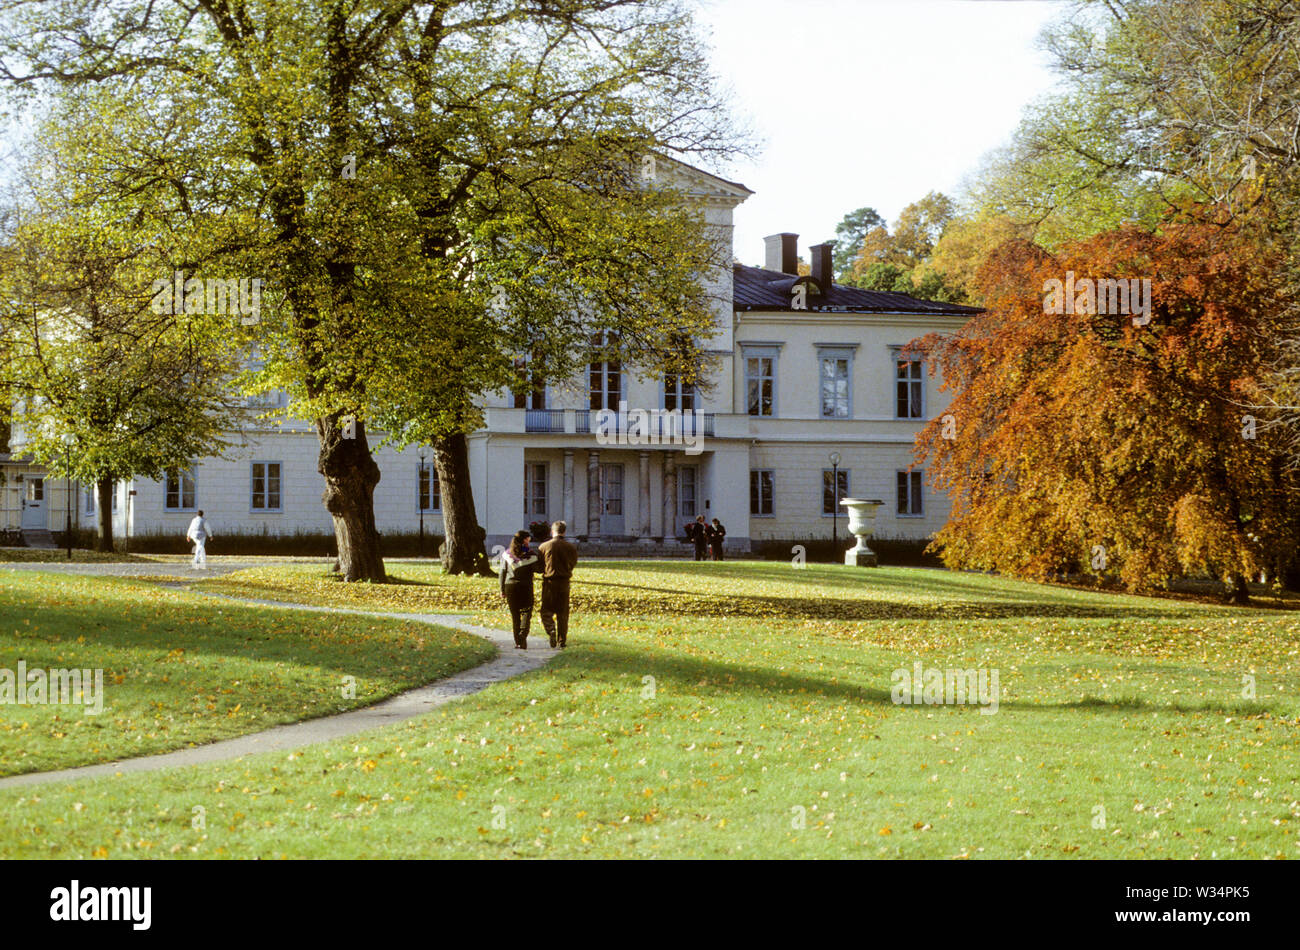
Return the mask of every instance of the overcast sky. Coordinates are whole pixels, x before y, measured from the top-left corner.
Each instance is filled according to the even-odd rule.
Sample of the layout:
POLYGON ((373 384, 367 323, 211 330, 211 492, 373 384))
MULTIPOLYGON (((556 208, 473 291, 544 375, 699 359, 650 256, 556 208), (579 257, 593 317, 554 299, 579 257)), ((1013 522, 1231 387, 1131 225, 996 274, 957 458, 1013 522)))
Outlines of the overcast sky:
POLYGON ((846 213, 864 205, 874 207, 892 223, 903 206, 935 189, 956 197, 963 179, 977 167, 983 154, 1009 140, 1024 106, 1051 86, 1053 78, 1035 40, 1041 28, 1066 8, 1053 0, 699 0, 698 20, 713 44, 716 73, 731 85, 736 103, 762 141, 761 153, 724 171, 757 193, 736 210, 735 254, 745 263, 762 263, 762 237, 784 230, 800 234, 799 253, 807 259, 807 246, 834 238, 834 227, 846 213))

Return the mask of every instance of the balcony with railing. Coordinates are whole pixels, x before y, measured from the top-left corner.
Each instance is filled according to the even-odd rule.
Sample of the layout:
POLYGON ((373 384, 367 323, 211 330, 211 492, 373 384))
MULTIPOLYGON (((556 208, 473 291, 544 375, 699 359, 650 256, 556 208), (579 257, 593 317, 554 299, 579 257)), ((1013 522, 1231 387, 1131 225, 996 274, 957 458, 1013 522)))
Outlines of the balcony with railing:
POLYGON ((525 431, 532 433, 565 433, 564 409, 525 409, 525 431))
POLYGON ((714 437, 716 429, 715 413, 696 412, 682 413, 659 410, 647 411, 642 417, 634 410, 626 415, 612 414, 602 417, 602 410, 524 409, 520 410, 493 410, 494 421, 488 425, 497 431, 549 434, 593 435, 602 432, 614 434, 628 433, 658 441, 670 441, 676 438, 714 437), (520 413, 523 425, 520 430, 520 413))

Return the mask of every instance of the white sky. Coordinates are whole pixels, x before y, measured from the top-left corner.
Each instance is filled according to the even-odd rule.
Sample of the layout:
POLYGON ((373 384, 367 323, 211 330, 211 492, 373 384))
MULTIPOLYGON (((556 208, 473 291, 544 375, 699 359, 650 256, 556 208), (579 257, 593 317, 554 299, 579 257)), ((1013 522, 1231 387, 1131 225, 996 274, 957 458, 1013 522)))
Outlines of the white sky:
POLYGON ((963 178, 975 170, 983 154, 1008 141, 1026 104, 1048 90, 1054 80, 1035 42, 1041 28, 1067 8, 1051 0, 699 0, 698 22, 713 46, 715 71, 731 87, 735 103, 761 141, 761 153, 721 171, 757 192, 736 210, 735 252, 744 263, 762 264, 762 237, 781 231, 798 232, 801 257, 810 245, 834 238, 834 227, 846 213, 864 205, 873 207, 891 223, 905 205, 936 189, 957 198, 963 178))

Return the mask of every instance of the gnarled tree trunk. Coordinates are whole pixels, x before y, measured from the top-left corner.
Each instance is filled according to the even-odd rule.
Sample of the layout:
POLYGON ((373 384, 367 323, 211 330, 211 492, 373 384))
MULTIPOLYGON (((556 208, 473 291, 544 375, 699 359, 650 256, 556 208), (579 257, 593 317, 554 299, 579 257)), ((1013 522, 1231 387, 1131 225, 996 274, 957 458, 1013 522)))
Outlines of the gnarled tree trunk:
POLYGON ((318 469, 325 478, 326 487, 321 500, 333 518, 338 551, 339 569, 346 581, 385 582, 386 575, 382 560, 374 513, 373 492, 381 477, 380 469, 370 453, 362 422, 356 421, 350 428, 337 415, 317 419, 316 425, 320 443, 318 469))
POLYGON ((477 523, 469 466, 467 438, 464 433, 456 433, 434 443, 434 463, 438 474, 446 539, 440 553, 444 573, 494 575, 485 550, 485 530, 477 523))

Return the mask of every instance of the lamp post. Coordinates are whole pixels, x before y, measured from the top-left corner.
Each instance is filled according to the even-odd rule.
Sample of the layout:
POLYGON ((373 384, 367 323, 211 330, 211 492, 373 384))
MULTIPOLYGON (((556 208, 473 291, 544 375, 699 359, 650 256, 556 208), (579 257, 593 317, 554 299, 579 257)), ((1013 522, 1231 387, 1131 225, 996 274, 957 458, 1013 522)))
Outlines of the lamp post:
POLYGON ((70 477, 71 461, 71 451, 75 438, 71 433, 65 433, 63 437, 65 448, 65 532, 67 559, 71 561, 73 554, 73 544, 71 531, 72 511, 72 481, 70 477))
POLYGON ((420 463, 419 474, 419 484, 417 488, 417 502, 419 509, 419 534, 418 557, 423 557, 424 541, 424 522, 423 518, 425 506, 424 502, 425 482, 425 455, 422 451, 419 456, 420 463))
POLYGON ((833 527, 832 540, 833 550, 837 548, 837 527, 839 500, 838 491, 838 466, 841 460, 841 455, 837 452, 833 451, 829 454, 828 458, 832 465, 833 473, 833 494, 834 498, 833 507, 833 527))

